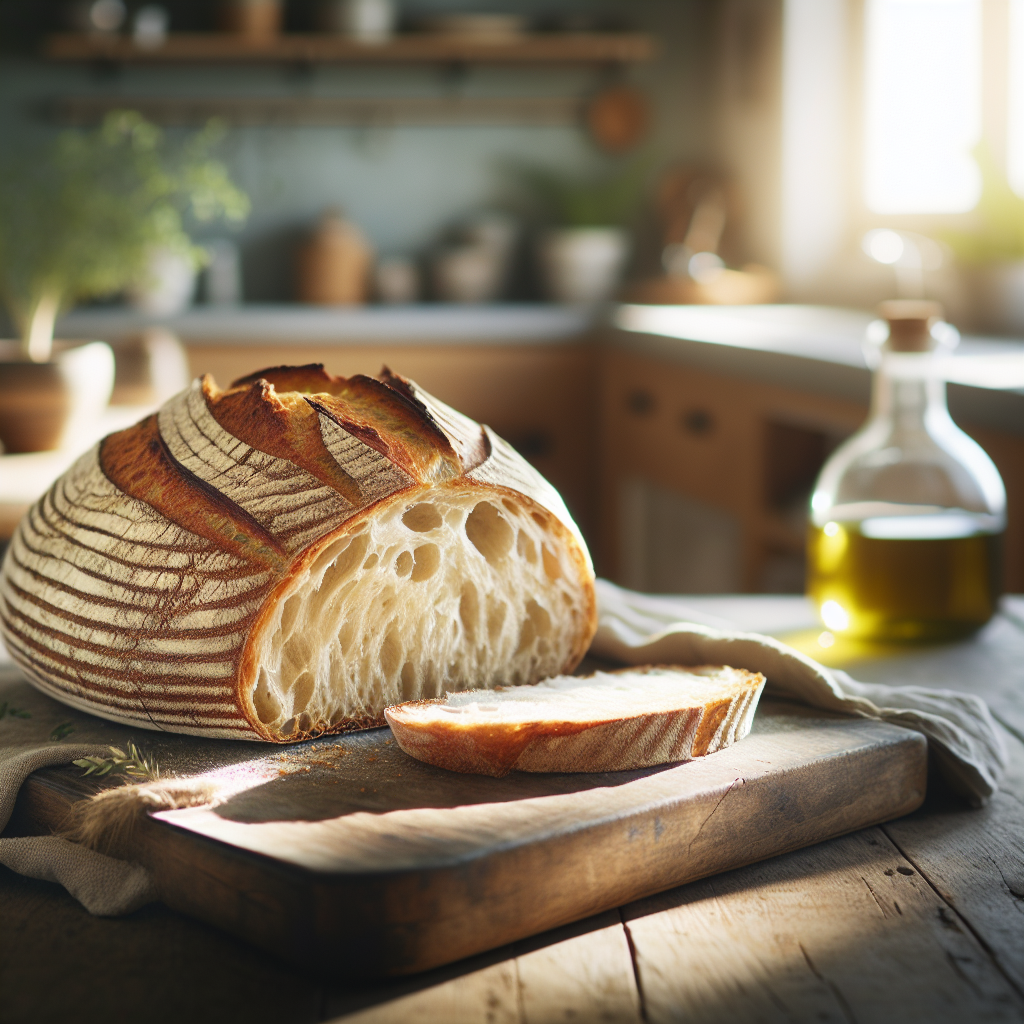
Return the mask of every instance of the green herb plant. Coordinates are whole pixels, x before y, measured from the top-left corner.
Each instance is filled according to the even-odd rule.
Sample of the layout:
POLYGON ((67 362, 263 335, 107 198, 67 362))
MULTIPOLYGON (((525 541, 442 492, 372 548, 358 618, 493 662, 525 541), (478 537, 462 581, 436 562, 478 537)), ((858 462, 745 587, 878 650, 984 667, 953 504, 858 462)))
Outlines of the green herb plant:
POLYGON ((184 220, 243 222, 249 211, 249 198, 233 184, 225 166, 208 155, 224 130, 213 122, 172 151, 158 128, 133 111, 110 112, 100 127, 91 131, 64 130, 44 150, 9 157, 0 162, 0 296, 21 335, 23 357, 40 363, 50 358, 55 320, 59 313, 79 299, 112 294, 138 280, 150 252, 159 246, 182 254, 199 266, 203 252, 191 243, 184 220))
POLYGON ((942 239, 950 247, 961 264, 975 266, 1001 262, 1015 262, 1024 260, 1024 199, 1015 193, 988 146, 982 143, 972 152, 982 176, 982 194, 973 216, 976 226, 971 230, 948 231, 942 234, 942 239))
POLYGON ((32 717, 29 711, 11 706, 7 700, 0 703, 0 720, 6 716, 22 719, 29 719, 32 717))
POLYGON ((50 737, 50 741, 58 741, 62 740, 75 731, 75 727, 74 723, 70 721, 66 721, 57 725, 51 732, 50 737))
POLYGON ((635 214, 645 194, 654 160, 651 154, 643 154, 605 172, 588 176, 567 175, 550 169, 537 167, 520 168, 515 175, 527 193, 536 212, 542 220, 564 227, 618 227, 627 224, 635 214))
POLYGON ((125 751, 113 746, 109 747, 110 755, 105 757, 92 756, 74 760, 73 765, 84 769, 83 776, 94 775, 100 777, 112 774, 121 774, 138 779, 155 780, 160 777, 159 765, 154 759, 146 758, 133 743, 129 742, 125 751))

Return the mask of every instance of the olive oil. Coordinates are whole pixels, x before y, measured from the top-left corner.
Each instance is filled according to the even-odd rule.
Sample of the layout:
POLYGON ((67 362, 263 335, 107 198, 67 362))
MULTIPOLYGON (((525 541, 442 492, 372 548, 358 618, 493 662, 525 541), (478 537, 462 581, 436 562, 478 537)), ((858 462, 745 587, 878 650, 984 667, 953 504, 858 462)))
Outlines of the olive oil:
POLYGON ((827 628, 846 636, 882 640, 942 640, 964 636, 983 625, 994 614, 1001 589, 1001 533, 972 528, 969 515, 962 515, 948 529, 936 521, 950 517, 918 516, 895 520, 831 521, 808 530, 808 590, 827 628))

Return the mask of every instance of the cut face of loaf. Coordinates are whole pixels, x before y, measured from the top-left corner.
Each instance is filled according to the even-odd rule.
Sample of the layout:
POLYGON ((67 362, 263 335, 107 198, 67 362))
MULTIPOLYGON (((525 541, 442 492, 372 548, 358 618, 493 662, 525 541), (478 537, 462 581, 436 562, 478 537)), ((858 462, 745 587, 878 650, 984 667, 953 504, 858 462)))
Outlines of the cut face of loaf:
POLYGON ((401 748, 410 755, 435 766, 461 772, 501 776, 512 770, 535 772, 596 772, 641 768, 703 756, 728 746, 748 734, 765 677, 732 667, 693 667, 642 667, 585 676, 561 676, 533 685, 452 693, 440 698, 413 702, 386 709, 386 718, 401 748))
POLYGON ((315 366, 261 371, 223 391, 205 377, 137 426, 109 437, 75 464, 26 515, 10 544, 0 578, 0 625, 7 648, 37 686, 65 703, 135 726, 201 735, 283 741, 382 724, 385 706, 468 687, 531 682, 576 666, 597 626, 592 570, 585 545, 557 492, 501 438, 397 376, 336 378, 315 366))

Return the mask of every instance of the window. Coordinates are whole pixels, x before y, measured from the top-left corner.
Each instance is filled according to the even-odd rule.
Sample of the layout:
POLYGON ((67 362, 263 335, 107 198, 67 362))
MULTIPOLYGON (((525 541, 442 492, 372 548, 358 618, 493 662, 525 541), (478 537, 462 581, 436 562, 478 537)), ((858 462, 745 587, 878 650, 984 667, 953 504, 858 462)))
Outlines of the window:
POLYGON ((1009 32, 1009 50, 1007 148, 1007 167, 1010 184, 1018 195, 1024 196, 1024 0, 1011 0, 1009 32))
POLYGON ((1024 0, 784 0, 780 263, 790 296, 809 300, 866 301, 852 280, 859 272, 855 257, 867 232, 881 228, 931 237, 976 228, 983 185, 989 174, 1003 174, 1016 193, 1024 198, 1024 0))
POLYGON ((868 0, 865 11, 864 42, 865 105, 864 200, 869 211, 880 214, 960 213, 973 209, 981 195, 981 174, 971 154, 982 135, 981 60, 982 0, 868 0))

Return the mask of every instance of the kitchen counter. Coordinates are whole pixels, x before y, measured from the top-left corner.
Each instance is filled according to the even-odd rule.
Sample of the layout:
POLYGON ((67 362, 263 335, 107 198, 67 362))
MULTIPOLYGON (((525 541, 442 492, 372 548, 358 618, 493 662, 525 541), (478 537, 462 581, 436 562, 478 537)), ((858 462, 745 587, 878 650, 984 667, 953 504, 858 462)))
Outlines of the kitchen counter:
MULTIPOLYGON (((202 1023, 240 1020, 284 1024, 342 1020, 356 1024, 424 1021, 542 1024, 557 1020, 666 1024, 671 1021, 869 1021, 881 1024, 931 1024, 938 1021, 1020 1022, 1024 1017, 1024 916, 1020 911, 1024 874, 1024 598, 1010 598, 997 618, 976 637, 963 643, 864 653, 844 662, 855 677, 899 685, 922 684, 967 690, 988 700, 1008 748, 1009 769, 1000 791, 986 809, 971 810, 933 785, 924 808, 906 817, 681 887, 442 969, 383 984, 344 986, 329 974, 296 967, 156 904, 121 919, 92 918, 58 886, 0 870, 0 1015, 5 1024, 116 1018, 202 1023)), ((766 630, 797 642, 816 626, 804 598, 684 598, 680 615, 766 630)))
MULTIPOLYGON (((803 305, 729 307, 624 305, 612 308, 531 303, 456 305, 425 303, 404 306, 316 307, 293 304, 244 305, 235 307, 195 306, 174 317, 155 317, 117 306, 78 309, 57 322, 58 336, 117 340, 155 324, 178 334, 193 353, 192 362, 202 363, 202 350, 259 346, 301 349, 399 345, 410 348, 438 346, 542 346, 577 341, 604 327, 606 344, 719 372, 867 403, 871 379, 860 346, 871 315, 858 311, 803 305)), ((1024 435, 1024 341, 965 336, 946 364, 950 407, 955 418, 1024 435)))
POLYGON ((427 303, 398 306, 323 307, 294 304, 252 304, 233 307, 196 306, 172 317, 156 317, 122 307, 81 308, 58 320, 57 336, 114 340, 156 324, 178 334, 187 345, 256 344, 274 343, 283 346, 323 343, 342 345, 378 340, 411 344, 471 344, 512 341, 523 344, 570 340, 586 332, 598 321, 600 313, 596 308, 535 303, 464 305, 427 303))
MULTIPOLYGON (((610 340, 613 346, 721 373, 822 394, 826 394, 867 405, 870 394, 870 376, 861 348, 866 328, 873 318, 868 313, 823 307, 791 305, 735 307, 687 307, 623 305, 612 312, 611 323, 616 328, 610 340)), ((971 336, 964 336, 953 353, 942 361, 951 412, 955 419, 1024 435, 1024 341, 971 336)))

